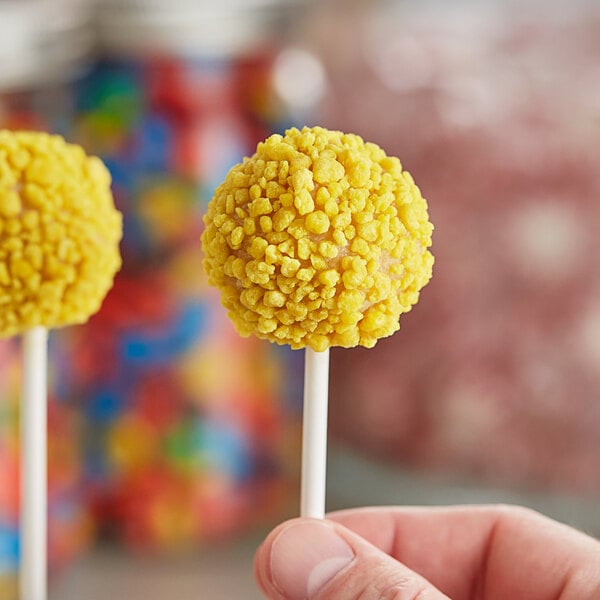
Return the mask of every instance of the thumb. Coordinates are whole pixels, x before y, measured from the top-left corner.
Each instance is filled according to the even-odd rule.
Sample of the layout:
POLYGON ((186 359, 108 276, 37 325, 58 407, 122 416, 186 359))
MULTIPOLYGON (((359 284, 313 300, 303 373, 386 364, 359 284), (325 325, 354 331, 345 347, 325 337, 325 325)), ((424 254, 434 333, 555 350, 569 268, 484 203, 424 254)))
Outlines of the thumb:
POLYGON ((272 531, 258 550, 255 559, 255 573, 257 580, 268 598, 272 600, 353 600, 359 597, 363 600, 450 600, 422 577, 343 526, 332 521, 301 518, 289 521, 279 526, 272 531))

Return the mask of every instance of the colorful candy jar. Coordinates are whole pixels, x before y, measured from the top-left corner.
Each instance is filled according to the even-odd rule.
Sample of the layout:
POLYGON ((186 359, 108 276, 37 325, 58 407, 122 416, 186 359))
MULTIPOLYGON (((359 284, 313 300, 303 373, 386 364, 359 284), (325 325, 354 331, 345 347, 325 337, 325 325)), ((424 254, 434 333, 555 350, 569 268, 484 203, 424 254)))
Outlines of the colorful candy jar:
POLYGON ((296 472, 289 460, 289 445, 297 439, 300 356, 255 339, 240 339, 231 326, 214 291, 209 288, 201 269, 200 237, 203 227, 201 218, 217 181, 271 130, 290 124, 283 105, 272 91, 272 72, 278 53, 275 25, 283 18, 286 8, 277 2, 209 4, 114 1, 101 4, 98 17, 102 53, 96 66, 78 85, 77 116, 71 137, 105 160, 112 174, 116 203, 124 215, 123 267, 102 309, 85 327, 68 329, 56 337, 55 351, 63 357, 55 393, 85 415, 86 488, 102 528, 136 546, 163 548, 235 534, 263 519, 276 517, 286 506, 296 472))

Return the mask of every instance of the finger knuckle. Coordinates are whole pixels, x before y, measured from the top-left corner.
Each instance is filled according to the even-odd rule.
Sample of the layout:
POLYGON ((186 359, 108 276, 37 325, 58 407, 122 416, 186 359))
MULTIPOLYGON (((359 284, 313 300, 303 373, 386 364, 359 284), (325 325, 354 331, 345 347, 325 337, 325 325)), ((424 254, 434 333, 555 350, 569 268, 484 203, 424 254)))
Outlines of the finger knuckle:
POLYGON ((499 504, 495 506, 495 508, 498 515, 504 517, 511 519, 528 520, 540 518, 540 513, 529 507, 507 504, 499 504))
POLYGON ((378 597, 381 600, 433 600, 433 596, 430 594, 430 590, 426 583, 412 577, 401 577, 391 581, 386 582, 383 586, 379 586, 378 597))

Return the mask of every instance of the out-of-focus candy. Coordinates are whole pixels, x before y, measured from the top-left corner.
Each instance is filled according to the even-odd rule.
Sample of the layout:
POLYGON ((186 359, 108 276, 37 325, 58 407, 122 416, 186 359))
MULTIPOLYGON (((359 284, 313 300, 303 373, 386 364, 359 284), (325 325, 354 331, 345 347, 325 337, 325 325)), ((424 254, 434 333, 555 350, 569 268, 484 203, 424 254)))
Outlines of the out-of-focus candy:
MULTIPOLYGON (((116 203, 124 216, 123 267, 101 312, 84 327, 63 332, 54 341, 58 372, 56 393, 63 400, 79 408, 84 416, 85 487, 101 529, 136 546, 162 548, 235 534, 254 522, 280 513, 286 497, 280 490, 286 489, 291 473, 283 440, 296 428, 297 392, 289 378, 297 377, 296 356, 257 340, 240 340, 230 324, 214 292, 199 273, 198 239, 203 229, 201 217, 216 184, 274 125, 272 117, 282 124, 282 112, 273 111, 272 65, 277 52, 268 39, 240 54, 229 50, 197 55, 166 44, 148 52, 134 44, 141 41, 133 24, 128 44, 117 43, 120 27, 104 30, 107 54, 80 83, 73 137, 104 160, 111 172, 116 203), (264 500, 272 492, 273 502, 264 500)), ((109 2, 101 10, 101 23, 123 10, 136 12, 138 3, 109 2)), ((183 7, 175 2, 173 19, 183 7)), ((169 22, 161 40, 169 39, 169 22)), ((220 12, 217 6, 205 10, 220 12)))

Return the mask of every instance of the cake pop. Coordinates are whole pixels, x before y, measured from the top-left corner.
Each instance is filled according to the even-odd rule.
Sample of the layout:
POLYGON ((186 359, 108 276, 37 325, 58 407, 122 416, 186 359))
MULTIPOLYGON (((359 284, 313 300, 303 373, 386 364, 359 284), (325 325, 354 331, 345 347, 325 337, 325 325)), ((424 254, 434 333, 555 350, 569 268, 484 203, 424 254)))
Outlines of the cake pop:
POLYGON ((85 322, 100 306, 121 263, 118 245, 122 234, 121 214, 115 209, 110 189, 110 175, 100 159, 87 156, 79 146, 68 144, 59 136, 33 132, 12 132, 3 129, 0 133, 0 307, 0 337, 7 338, 37 326, 52 328, 85 322))
POLYGON ((288 130, 283 137, 277 133, 258 145, 256 153, 231 169, 209 204, 202 239, 205 256, 204 265, 210 282, 221 290, 221 300, 240 335, 254 335, 276 343, 305 349, 301 500, 300 515, 319 518, 324 516, 329 347, 375 346, 377 340, 398 331, 400 314, 409 311, 432 274, 433 257, 429 251, 433 227, 428 218, 427 204, 413 180, 397 158, 387 156, 376 144, 364 142, 359 136, 317 127, 288 130))
POLYGON ((122 220, 113 203, 108 172, 99 159, 87 156, 80 147, 66 143, 61 137, 44 133, 0 131, 0 338, 23 333, 23 383, 21 417, 21 599, 26 600, 46 600, 47 508, 46 442, 47 390, 47 329, 86 321, 100 306, 121 263, 119 245, 122 234, 122 220))
POLYGON ((421 288, 431 279, 433 258, 429 250, 433 228, 428 218, 427 204, 409 173, 403 170, 400 161, 372 143, 365 143, 359 136, 317 127, 292 129, 283 136, 276 134, 259 144, 255 154, 232 168, 209 204, 202 239, 209 282, 221 289, 221 299, 240 335, 253 335, 296 348, 309 347, 318 352, 333 346, 374 346, 378 339, 390 335, 399 329, 399 317, 417 302, 421 288))

